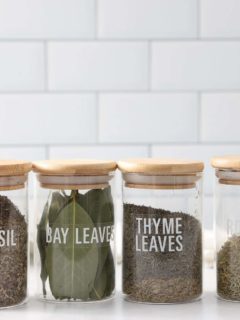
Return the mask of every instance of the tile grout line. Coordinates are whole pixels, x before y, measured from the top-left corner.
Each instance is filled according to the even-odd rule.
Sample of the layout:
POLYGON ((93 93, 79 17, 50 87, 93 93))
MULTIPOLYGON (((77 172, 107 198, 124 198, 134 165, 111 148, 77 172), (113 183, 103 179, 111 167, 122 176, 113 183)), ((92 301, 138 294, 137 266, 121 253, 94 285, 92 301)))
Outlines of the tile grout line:
POLYGON ((90 90, 80 90, 82 89, 76 90, 77 89, 71 90, 56 90, 48 89, 48 91, 42 90, 43 89, 37 90, 18 90, 20 91, 12 90, 0 90, 0 95, 10 95, 39 94, 43 94, 45 93, 49 95, 59 94, 60 95, 69 95, 73 94, 80 95, 91 94, 93 95, 97 93, 100 94, 140 94, 138 95, 145 94, 154 94, 152 95, 170 94, 175 95, 196 94, 200 91, 206 93, 206 94, 210 93, 219 94, 240 94, 240 86, 239 89, 201 89, 203 88, 195 89, 185 89, 181 90, 181 89, 176 90, 170 89, 161 89, 157 90, 155 89, 150 91, 147 89, 132 89, 128 90, 124 89, 123 90, 119 89, 97 90, 92 89, 90 90))
POLYGON ((44 146, 45 150, 45 156, 47 160, 50 159, 50 145, 46 145, 44 146))
POLYGON ((44 92, 48 92, 49 90, 48 75, 49 75, 48 72, 49 74, 48 65, 48 41, 44 41, 44 90, 45 88, 44 92))
MULTIPOLYGON (((26 38, 18 38, 0 39, 0 43, 17 43, 21 42, 22 44, 33 43, 42 43, 43 41, 50 42, 60 42, 65 43, 63 42, 82 43, 97 42, 102 43, 106 42, 107 43, 141 43, 149 41, 156 42, 194 42, 198 41, 205 42, 222 42, 226 43, 231 42, 236 42, 236 43, 240 42, 240 37, 215 37, 211 36, 207 37, 200 37, 199 35, 199 39, 196 37, 189 37, 183 38, 185 37, 169 38, 165 37, 159 38, 118 38, 120 39, 114 38, 98 38, 100 37, 78 38, 38 38, 34 39, 26 38)), ((201 23, 199 20, 199 30, 201 27, 201 23)), ((199 17, 201 19, 201 13, 199 17)))
POLYGON ((201 40, 201 0, 197 0, 197 40, 201 40))
POLYGON ((98 142, 100 143, 93 142, 83 143, 85 142, 73 143, 51 143, 47 145, 43 143, 37 144, 30 143, 20 144, 0 144, 0 148, 6 149, 10 148, 14 148, 18 149, 23 148, 45 148, 46 146, 51 147, 70 147, 68 148, 77 147, 133 147, 142 147, 163 146, 161 147, 168 146, 176 147, 179 146, 193 146, 191 145, 200 146, 240 146, 240 140, 238 141, 200 141, 198 144, 196 141, 188 142, 175 142, 171 141, 167 142, 156 142, 149 141, 144 143, 136 142, 114 142, 116 143, 110 142, 98 142))
POLYGON ((201 142, 202 120, 202 105, 201 107, 202 101, 202 96, 201 92, 198 92, 197 95, 197 144, 200 144, 201 142))
POLYGON ((152 155, 152 146, 153 145, 149 144, 147 146, 147 151, 148 157, 150 157, 151 159, 152 155))
POLYGON ((98 0, 94 0, 94 4, 95 16, 95 38, 94 36, 95 40, 98 40, 98 8, 99 10, 98 5, 98 0))
POLYGON ((152 42, 150 41, 148 41, 148 91, 151 91, 152 83, 152 42))
POLYGON ((99 145, 100 129, 100 112, 99 107, 100 109, 100 104, 99 102, 100 98, 99 93, 96 93, 96 139, 97 145, 99 145))

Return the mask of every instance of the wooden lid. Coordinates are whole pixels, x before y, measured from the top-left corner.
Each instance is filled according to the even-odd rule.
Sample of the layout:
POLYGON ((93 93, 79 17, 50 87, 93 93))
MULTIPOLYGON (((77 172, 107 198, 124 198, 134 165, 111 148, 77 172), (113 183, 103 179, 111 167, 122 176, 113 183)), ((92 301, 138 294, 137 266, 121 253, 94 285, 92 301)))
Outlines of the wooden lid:
POLYGON ((49 175, 105 175, 116 169, 116 163, 113 161, 98 160, 78 159, 72 160, 49 160, 34 162, 33 165, 33 171, 40 174, 49 175))
POLYGON ((212 158, 211 163, 214 168, 221 169, 227 169, 240 170, 240 155, 230 155, 228 156, 216 157, 212 158))
POLYGON ((118 162, 118 167, 122 172, 127 173, 139 173, 151 175, 164 175, 185 174, 191 174, 195 173, 202 172, 204 168, 203 162, 198 161, 182 160, 178 159, 146 158, 141 159, 131 159, 123 160, 118 162))
POLYGON ((18 176, 23 175, 27 173, 32 169, 32 165, 30 162, 18 160, 0 160, 0 176, 18 176))

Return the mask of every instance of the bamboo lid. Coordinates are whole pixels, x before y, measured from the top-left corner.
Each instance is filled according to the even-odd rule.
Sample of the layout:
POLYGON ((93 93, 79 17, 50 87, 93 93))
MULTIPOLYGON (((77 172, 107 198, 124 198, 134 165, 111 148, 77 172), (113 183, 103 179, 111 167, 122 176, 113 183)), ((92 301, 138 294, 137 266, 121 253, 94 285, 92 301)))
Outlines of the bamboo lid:
POLYGON ((0 160, 0 176, 17 176, 24 175, 30 171, 32 167, 32 165, 30 162, 18 160, 0 160))
POLYGON ((27 173, 31 170, 32 166, 30 162, 18 160, 0 160, 0 191, 11 190, 23 189, 27 180, 27 173))
POLYGON ((217 157, 212 158, 211 163, 213 167, 219 169, 240 170, 240 155, 231 155, 227 156, 217 157))
POLYGON ((49 175, 108 175, 111 171, 115 171, 117 164, 113 161, 99 160, 77 159, 72 160, 49 160, 34 162, 33 165, 33 171, 40 174, 49 175))
POLYGON ((148 175, 176 175, 194 174, 203 171, 204 167, 203 162, 198 161, 182 160, 178 159, 146 158, 141 159, 131 159, 123 160, 118 162, 118 168, 124 173, 140 173, 148 175))

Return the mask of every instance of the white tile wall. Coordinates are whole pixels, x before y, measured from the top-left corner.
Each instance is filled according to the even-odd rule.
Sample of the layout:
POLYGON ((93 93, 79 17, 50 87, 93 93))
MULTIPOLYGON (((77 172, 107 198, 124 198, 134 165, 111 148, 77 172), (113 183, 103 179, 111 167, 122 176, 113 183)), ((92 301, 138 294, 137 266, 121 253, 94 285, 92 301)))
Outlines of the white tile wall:
POLYGON ((202 119, 201 123, 202 127, 202 135, 201 137, 203 141, 207 141, 218 142, 225 141, 240 142, 240 127, 239 123, 240 115, 240 93, 219 93, 217 94, 203 94, 202 99, 202 119))
POLYGON ((176 42, 157 42, 152 45, 152 90, 194 90, 198 91, 211 90, 240 90, 240 42, 237 41, 233 42, 218 42, 214 41, 210 42, 201 41, 189 42, 176 42))
POLYGON ((43 91, 44 89, 45 72, 44 67, 44 47, 42 43, 32 42, 0 42, 0 91, 43 91))
POLYGON ((240 12, 240 0, 201 0, 201 36, 208 38, 236 38, 240 37, 240 18, 239 20, 240 12))
POLYGON ((196 142, 198 132, 197 115, 198 113, 197 96, 193 94, 151 94, 101 94, 99 100, 99 136, 100 142, 121 143, 139 143, 176 142, 180 141, 187 142, 196 142))
POLYGON ((145 90, 148 86, 148 48, 147 43, 141 42, 136 42, 132 43, 126 42, 74 42, 70 43, 62 42, 49 43, 48 54, 49 62, 49 88, 52 90, 85 90, 89 91, 98 90, 114 90, 118 91, 123 90, 145 90))
POLYGON ((98 0, 98 36, 101 38, 116 39, 132 39, 155 38, 176 38, 180 37, 185 38, 194 38, 197 34, 197 26, 196 22, 197 18, 197 0, 112 0, 98 0))
POLYGON ((80 38, 93 38, 95 34, 95 4, 94 0, 22 0, 0 0, 0 38, 5 39, 47 39, 80 38))
POLYGON ((63 146, 65 147, 57 146, 51 146, 49 152, 49 157, 52 159, 59 159, 64 158, 62 159, 82 158, 105 159, 110 160, 112 159, 117 161, 122 158, 133 157, 147 157, 150 155, 148 146, 121 145, 115 146, 117 145, 98 145, 86 146, 82 145, 80 146, 63 146))
POLYGON ((209 157, 220 154, 240 153, 240 131, 238 121, 240 114, 240 0, 33 0, 0 0, 0 158, 16 157, 32 159, 78 157, 113 158, 149 156, 173 156, 203 159, 206 163, 204 190, 207 198, 204 209, 207 225, 211 224, 212 213, 211 204, 213 171, 209 164, 209 157))
POLYGON ((55 144, 59 143, 63 144, 74 143, 91 143, 96 141, 96 108, 95 104, 96 100, 94 95, 90 95, 41 94, 43 95, 36 94, 8 95, 0 95, 0 117, 1 121, 0 130, 0 144, 8 145, 11 144, 55 144))

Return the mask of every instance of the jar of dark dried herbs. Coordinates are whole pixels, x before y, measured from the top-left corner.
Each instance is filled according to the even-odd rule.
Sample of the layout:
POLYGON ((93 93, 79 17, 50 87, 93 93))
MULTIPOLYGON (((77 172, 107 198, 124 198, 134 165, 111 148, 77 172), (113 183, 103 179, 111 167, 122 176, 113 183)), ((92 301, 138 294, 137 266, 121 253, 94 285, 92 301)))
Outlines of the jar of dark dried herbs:
POLYGON ((138 302, 153 303, 177 303, 191 301, 200 297, 202 292, 202 230, 201 217, 202 179, 203 163, 195 161, 167 160, 159 159, 132 159, 119 162, 119 167, 122 172, 123 182, 123 290, 127 300, 138 302))
POLYGON ((112 184, 116 163, 109 161, 85 160, 63 160, 59 161, 45 161, 34 163, 33 167, 40 185, 37 192, 37 237, 35 255, 35 263, 37 271, 37 277, 39 284, 39 296, 45 299, 59 301, 99 301, 110 297, 114 294, 115 282, 114 249, 114 208, 112 192, 112 184))
POLYGON ((4 308, 16 306, 25 302, 27 297, 27 283, 28 261, 28 226, 27 203, 27 179, 28 173, 31 169, 31 163, 20 161, 0 160, 0 308, 4 308))
POLYGON ((215 199, 215 220, 216 242, 217 276, 217 293, 220 298, 232 301, 240 301, 240 155, 238 156, 225 156, 212 159, 212 165, 215 169, 216 176, 215 199))

